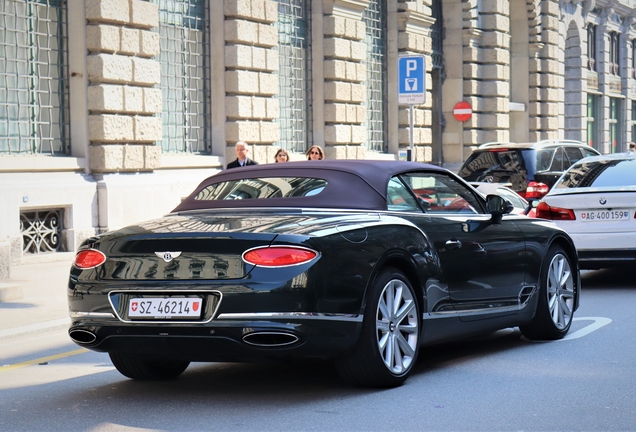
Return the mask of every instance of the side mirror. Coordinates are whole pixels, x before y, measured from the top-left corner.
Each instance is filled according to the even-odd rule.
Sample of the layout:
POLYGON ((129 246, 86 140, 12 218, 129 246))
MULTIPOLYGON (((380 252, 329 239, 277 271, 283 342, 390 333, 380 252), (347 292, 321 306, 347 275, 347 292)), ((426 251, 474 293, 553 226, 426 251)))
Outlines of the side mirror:
POLYGON ((506 199, 498 195, 490 194, 486 197, 487 210, 492 216, 492 221, 495 223, 499 223, 501 219, 504 214, 508 214, 513 211, 514 207, 512 203, 506 199))
POLYGON ((418 194, 417 199, 417 200, 421 208, 426 212, 430 209, 432 205, 431 203, 420 196, 418 194))
POLYGON ((523 214, 527 215, 534 209, 536 209, 540 201, 540 199, 531 199, 529 200, 528 201, 528 205, 525 209, 523 213, 523 214))

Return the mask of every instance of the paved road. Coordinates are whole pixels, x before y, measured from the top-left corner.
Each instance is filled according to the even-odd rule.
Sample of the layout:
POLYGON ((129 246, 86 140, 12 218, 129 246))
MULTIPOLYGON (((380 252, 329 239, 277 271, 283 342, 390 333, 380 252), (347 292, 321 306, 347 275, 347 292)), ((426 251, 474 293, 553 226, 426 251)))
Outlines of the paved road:
POLYGON ((427 348, 422 352, 414 374, 403 387, 383 391, 351 388, 341 382, 330 364, 321 362, 303 362, 291 364, 194 364, 176 381, 150 383, 127 380, 115 371, 106 355, 82 350, 70 342, 60 326, 0 337, 0 378, 0 431, 192 431, 196 430, 251 431, 310 430, 343 431, 419 431, 423 430, 464 431, 567 431, 571 430, 608 431, 636 430, 636 366, 633 330, 636 326, 636 285, 633 272, 598 271, 585 273, 581 307, 568 338, 557 342, 535 343, 524 340, 516 329, 508 329, 487 337, 427 348))

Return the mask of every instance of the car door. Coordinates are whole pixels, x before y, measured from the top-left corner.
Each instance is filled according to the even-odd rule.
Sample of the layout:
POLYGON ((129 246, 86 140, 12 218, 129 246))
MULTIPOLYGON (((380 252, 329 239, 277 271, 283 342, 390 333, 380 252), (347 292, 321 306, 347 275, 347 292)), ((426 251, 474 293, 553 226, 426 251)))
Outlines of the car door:
POLYGON ((499 223, 495 223, 486 211, 483 199, 449 173, 437 172, 412 172, 400 176, 401 180, 424 205, 425 216, 413 221, 428 235, 439 258, 441 279, 448 287, 452 303, 464 320, 475 320, 497 313, 514 313, 524 286, 526 268, 523 263, 525 252, 525 244, 522 232, 514 221, 514 216, 505 215, 499 223))

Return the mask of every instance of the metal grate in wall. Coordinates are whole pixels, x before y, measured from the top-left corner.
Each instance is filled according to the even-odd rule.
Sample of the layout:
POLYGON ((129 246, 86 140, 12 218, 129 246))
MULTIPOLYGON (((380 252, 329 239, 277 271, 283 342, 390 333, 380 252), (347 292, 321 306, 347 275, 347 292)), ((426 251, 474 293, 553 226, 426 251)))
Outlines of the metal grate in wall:
POLYGON ((20 213, 20 229, 23 240, 23 253, 30 254, 59 251, 62 249, 61 238, 63 210, 57 209, 55 210, 25 211, 20 213))
POLYGON ((366 63, 367 83, 366 118, 367 140, 366 146, 368 150, 386 152, 388 148, 387 131, 386 95, 387 71, 387 28, 386 24, 387 12, 386 0, 371 0, 369 7, 365 10, 363 20, 366 25, 366 33, 367 55, 366 63))
POLYGON ((161 65, 161 87, 163 100, 162 122, 163 138, 161 144, 164 153, 211 153, 209 81, 210 71, 209 46, 209 15, 208 2, 204 0, 151 0, 159 6, 159 27, 161 50, 159 57, 161 65))
POLYGON ((67 54, 67 5, 65 0, 2 0, 0 4, 0 154, 32 154, 65 155, 69 152, 68 77, 67 54))
POLYGON ((278 0, 279 6, 278 24, 279 44, 279 102, 280 146, 291 152, 305 152, 312 144, 313 139, 312 104, 312 80, 311 69, 312 65, 311 50, 311 18, 310 1, 304 0, 278 0))

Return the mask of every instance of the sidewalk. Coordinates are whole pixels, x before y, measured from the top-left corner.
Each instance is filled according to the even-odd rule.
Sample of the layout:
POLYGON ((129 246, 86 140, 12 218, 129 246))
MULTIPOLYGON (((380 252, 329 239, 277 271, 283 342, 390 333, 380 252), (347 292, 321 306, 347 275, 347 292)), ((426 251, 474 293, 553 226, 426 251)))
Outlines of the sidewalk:
POLYGON ((11 278, 5 282, 22 286, 22 298, 0 302, 0 337, 13 336, 18 334, 42 330, 54 327, 62 327, 70 325, 66 293, 70 268, 75 252, 45 254, 27 257, 21 265, 11 267, 11 278))

